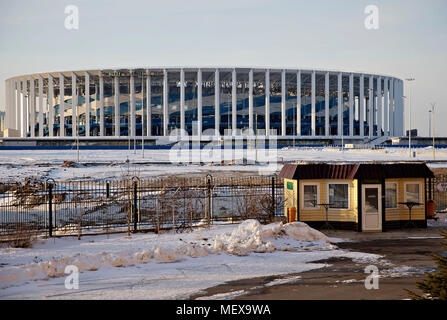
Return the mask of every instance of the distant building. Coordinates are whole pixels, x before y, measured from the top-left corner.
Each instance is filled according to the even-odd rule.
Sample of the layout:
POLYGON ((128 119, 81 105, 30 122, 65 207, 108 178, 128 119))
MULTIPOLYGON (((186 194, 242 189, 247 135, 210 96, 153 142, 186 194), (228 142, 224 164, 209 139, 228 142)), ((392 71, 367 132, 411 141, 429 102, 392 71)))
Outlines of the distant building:
POLYGON ((399 137, 403 135, 403 80, 391 76, 339 71, 288 68, 284 69, 224 67, 156 67, 150 68, 88 70, 44 73, 19 76, 6 80, 6 127, 20 131, 22 137, 74 137, 78 131, 79 136, 97 139, 142 136, 153 138, 163 136, 178 135, 182 132, 187 135, 218 136, 229 132, 233 136, 273 135, 281 138, 314 139, 360 139, 386 136, 399 137))

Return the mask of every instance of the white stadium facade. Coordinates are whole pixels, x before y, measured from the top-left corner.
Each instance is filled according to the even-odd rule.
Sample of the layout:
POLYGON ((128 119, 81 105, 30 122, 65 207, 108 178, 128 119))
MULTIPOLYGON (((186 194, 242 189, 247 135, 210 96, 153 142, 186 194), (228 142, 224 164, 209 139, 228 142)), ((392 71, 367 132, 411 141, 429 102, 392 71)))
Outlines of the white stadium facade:
POLYGON ((205 137, 262 135, 282 139, 315 140, 342 139, 366 142, 385 137, 402 137, 404 128, 403 81, 391 76, 327 70, 224 67, 156 67, 148 68, 88 70, 40 73, 14 77, 6 80, 6 105, 5 128, 15 133, 15 138, 35 140, 72 140, 76 138, 86 140, 116 140, 138 137, 149 140, 170 136, 196 136, 205 137))

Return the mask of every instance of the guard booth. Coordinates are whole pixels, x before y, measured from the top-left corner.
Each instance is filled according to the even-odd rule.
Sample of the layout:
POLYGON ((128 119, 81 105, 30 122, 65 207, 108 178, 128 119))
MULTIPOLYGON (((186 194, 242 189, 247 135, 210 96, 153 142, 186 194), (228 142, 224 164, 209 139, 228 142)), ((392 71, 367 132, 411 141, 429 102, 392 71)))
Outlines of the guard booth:
POLYGON ((328 227, 335 229, 342 229, 355 230, 361 232, 379 232, 399 228, 408 228, 412 227, 425 228, 427 224, 427 208, 431 206, 433 198, 432 181, 434 175, 425 163, 352 163, 348 164, 315 163, 311 164, 285 164, 279 175, 284 179, 284 215, 291 220, 302 221, 316 228, 328 227))

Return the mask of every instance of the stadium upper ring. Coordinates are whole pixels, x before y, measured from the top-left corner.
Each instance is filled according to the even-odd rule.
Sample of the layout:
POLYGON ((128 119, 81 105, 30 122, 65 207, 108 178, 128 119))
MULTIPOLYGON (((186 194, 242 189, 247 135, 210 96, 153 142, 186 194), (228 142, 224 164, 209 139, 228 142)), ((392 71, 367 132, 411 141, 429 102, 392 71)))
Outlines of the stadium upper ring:
POLYGON ((222 135, 259 135, 304 138, 348 138, 357 139, 403 136, 403 80, 389 76, 352 72, 324 70, 226 67, 158 67, 154 68, 129 68, 52 72, 18 76, 6 80, 6 128, 15 129, 18 137, 27 138, 83 137, 92 138, 119 137, 189 135, 217 136, 222 135))

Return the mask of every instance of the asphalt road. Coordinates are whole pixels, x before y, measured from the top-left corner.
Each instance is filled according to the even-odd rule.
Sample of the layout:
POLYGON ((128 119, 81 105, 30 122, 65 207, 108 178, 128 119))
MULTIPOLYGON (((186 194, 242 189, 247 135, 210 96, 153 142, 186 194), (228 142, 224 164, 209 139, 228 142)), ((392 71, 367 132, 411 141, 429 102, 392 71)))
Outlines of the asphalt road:
POLYGON ((441 244, 442 240, 436 230, 432 230, 429 235, 425 230, 422 237, 411 238, 418 232, 409 233, 410 238, 401 232, 394 233, 358 236, 357 242, 346 242, 337 244, 339 248, 355 251, 378 254, 383 256, 379 263, 376 263, 379 273, 378 289, 365 289, 365 279, 369 274, 365 274, 365 267, 371 263, 355 262, 347 258, 341 258, 318 261, 328 263, 327 267, 297 274, 291 274, 286 276, 254 278, 231 282, 208 289, 205 293, 193 297, 206 296, 243 290, 245 294, 235 297, 235 299, 266 300, 311 300, 315 299, 346 300, 394 300, 409 299, 406 289, 418 292, 416 286, 416 282, 424 277, 424 272, 429 272, 435 270, 435 264, 428 254, 436 252, 442 252, 443 248, 441 244), (293 276, 301 276, 295 282, 272 286, 264 286, 273 280, 284 278, 293 276))

